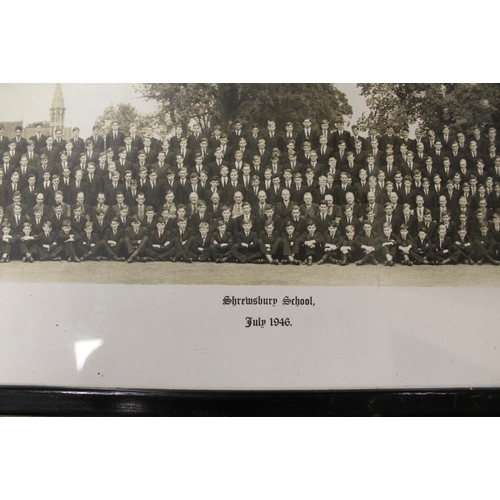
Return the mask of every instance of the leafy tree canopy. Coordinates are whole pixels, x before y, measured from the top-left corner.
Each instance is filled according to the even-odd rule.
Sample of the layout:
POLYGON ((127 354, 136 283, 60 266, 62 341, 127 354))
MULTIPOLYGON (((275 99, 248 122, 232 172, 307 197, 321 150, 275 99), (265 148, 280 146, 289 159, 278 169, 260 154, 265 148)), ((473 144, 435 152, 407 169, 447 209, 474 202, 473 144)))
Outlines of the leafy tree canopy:
POLYGON ((398 130, 407 125, 418 124, 427 129, 431 128, 438 129, 445 124, 449 125, 452 130, 469 132, 474 126, 486 127, 489 125, 498 126, 500 122, 500 84, 474 84, 470 83, 448 84, 372 84, 364 83, 359 85, 361 95, 365 97, 369 113, 363 113, 357 124, 364 128, 374 126, 383 133, 389 124, 398 130))
POLYGON ((264 127, 269 119, 274 119, 281 128, 288 121, 293 121, 297 126, 307 116, 317 123, 325 118, 332 121, 339 116, 352 115, 352 109, 348 102, 347 97, 332 84, 268 84, 186 83, 173 84, 159 83, 144 83, 137 90, 145 99, 156 101, 159 106, 157 117, 159 123, 169 126, 179 123, 185 127, 194 121, 200 124, 202 129, 208 129, 218 124, 227 130, 232 122, 238 117, 249 125, 255 124, 264 127))

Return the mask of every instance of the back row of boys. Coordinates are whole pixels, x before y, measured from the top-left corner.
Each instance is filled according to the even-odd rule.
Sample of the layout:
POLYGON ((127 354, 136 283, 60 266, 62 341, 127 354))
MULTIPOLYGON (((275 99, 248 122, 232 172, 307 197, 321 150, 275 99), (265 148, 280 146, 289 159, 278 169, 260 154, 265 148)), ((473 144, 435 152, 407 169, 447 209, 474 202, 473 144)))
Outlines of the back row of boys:
POLYGON ((37 126, 37 134, 26 143, 27 153, 20 156, 18 168, 13 168, 18 145, 22 149, 21 129, 16 130, 16 138, 8 141, 0 134, 0 144, 8 145, 0 172, 0 202, 10 217, 13 203, 23 202, 23 215, 33 214, 34 205, 43 205, 44 215, 52 214, 54 205, 63 203, 65 216, 78 203, 87 218, 96 207, 111 207, 108 217, 119 214, 119 208, 126 203, 143 221, 148 205, 158 214, 165 205, 174 216, 179 205, 186 205, 188 216, 197 213, 198 200, 204 201, 213 221, 220 217, 222 204, 230 204, 233 218, 243 216, 242 202, 247 201, 254 217, 264 219, 267 204, 272 204, 275 218, 283 222, 290 218, 293 206, 299 205, 302 217, 315 219, 321 216, 319 202, 326 200, 327 215, 346 225, 350 208, 354 220, 362 221, 367 210, 373 211, 376 220, 384 219, 395 227, 404 221, 414 237, 418 226, 424 223, 425 211, 430 211, 431 220, 439 224, 448 216, 452 226, 457 227, 464 213, 468 225, 478 226, 476 211, 480 209, 484 220, 489 220, 500 205, 500 158, 492 154, 497 145, 495 128, 488 129, 488 138, 483 138, 477 128, 467 142, 461 133, 452 140, 445 125, 441 139, 437 139, 431 130, 423 140, 417 128, 415 141, 408 139, 406 129, 396 138, 391 127, 379 140, 372 129, 368 138, 360 139, 354 126, 352 137, 338 121, 335 132, 330 132, 328 122, 322 121, 320 134, 312 130, 310 120, 305 119, 303 129, 294 137, 292 124, 287 124, 285 136, 276 134, 274 122, 269 122, 267 133, 260 137, 255 126, 250 135, 243 133, 239 121, 230 136, 218 135, 219 128, 210 140, 204 139, 196 126, 188 138, 179 126, 169 142, 154 140, 149 127, 144 138, 137 136, 134 125, 126 137, 115 122, 105 140, 97 134, 97 126, 77 164, 72 147, 81 149, 82 142, 75 127, 73 139, 65 145, 58 130, 55 138, 45 138, 37 126), (194 156, 194 166, 188 167, 189 140, 200 141, 201 146, 194 156), (225 146, 236 142, 243 146, 234 152, 232 162, 225 161, 225 146), (267 142, 279 144, 287 141, 286 153, 269 153, 267 142), (295 148, 302 144, 301 159, 309 162, 304 165, 298 162, 295 148), (213 153, 205 147, 209 141, 221 141, 213 153), (253 138, 258 150, 245 151, 253 138), (318 161, 320 155, 329 155, 327 165, 318 161), (396 157, 392 151, 398 145, 401 155, 396 157), (379 150, 379 142, 385 145, 385 156, 379 150), (452 152, 442 155, 441 150, 449 146, 452 152), (97 153, 95 148, 110 146, 107 150, 97 153), (354 151, 347 151, 347 144, 354 144, 354 151), (482 153, 486 148, 491 151, 489 158, 482 153), (319 152, 311 149, 319 141, 319 152), (425 165, 417 164, 421 154, 425 165), (130 145, 135 141, 142 149, 130 145), (139 162, 132 162, 134 153, 139 162), (170 151, 172 145, 177 153, 170 151))

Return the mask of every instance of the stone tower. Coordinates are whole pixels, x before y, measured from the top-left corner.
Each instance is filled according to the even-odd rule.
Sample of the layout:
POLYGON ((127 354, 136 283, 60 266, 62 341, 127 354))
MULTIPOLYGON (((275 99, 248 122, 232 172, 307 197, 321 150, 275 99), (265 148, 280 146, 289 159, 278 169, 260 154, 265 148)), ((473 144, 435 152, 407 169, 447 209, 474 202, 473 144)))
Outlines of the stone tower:
POLYGON ((57 83, 55 89, 52 104, 50 110, 50 135, 54 136, 56 129, 60 128, 64 132, 64 128, 65 108, 61 85, 60 83, 57 83))

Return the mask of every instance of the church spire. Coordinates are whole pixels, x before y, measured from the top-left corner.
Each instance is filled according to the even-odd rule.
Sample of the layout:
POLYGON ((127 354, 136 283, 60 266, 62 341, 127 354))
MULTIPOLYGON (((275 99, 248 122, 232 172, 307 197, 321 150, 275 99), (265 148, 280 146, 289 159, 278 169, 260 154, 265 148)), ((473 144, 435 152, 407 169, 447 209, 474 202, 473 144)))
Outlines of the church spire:
POLYGON ((53 137, 56 130, 60 129, 64 131, 64 125, 65 109, 64 101, 61 84, 57 82, 55 89, 51 107, 50 110, 50 133, 53 137))

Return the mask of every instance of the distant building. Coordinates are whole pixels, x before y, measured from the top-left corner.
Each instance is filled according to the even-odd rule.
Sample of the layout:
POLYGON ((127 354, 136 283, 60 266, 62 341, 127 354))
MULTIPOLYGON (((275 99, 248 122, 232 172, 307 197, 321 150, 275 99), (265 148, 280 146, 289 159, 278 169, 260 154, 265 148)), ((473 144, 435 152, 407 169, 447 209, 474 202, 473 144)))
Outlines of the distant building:
POLYGON ((50 110, 50 135, 55 136, 55 130, 59 128, 64 130, 64 122, 66 107, 65 109, 64 101, 61 84, 57 83, 55 89, 51 107, 50 110))
MULTIPOLYGON (((56 129, 60 128, 63 132, 63 138, 68 141, 72 136, 71 127, 65 127, 64 124, 66 107, 65 107, 61 84, 59 83, 56 85, 52 102, 49 113, 50 115, 49 127, 42 127, 42 134, 47 135, 54 135, 56 129)), ((15 137, 15 128, 19 126, 23 127, 23 136, 27 139, 35 135, 36 131, 34 127, 28 127, 24 128, 24 124, 22 120, 18 121, 0 121, 0 122, 4 127, 4 135, 10 138, 15 137)))

